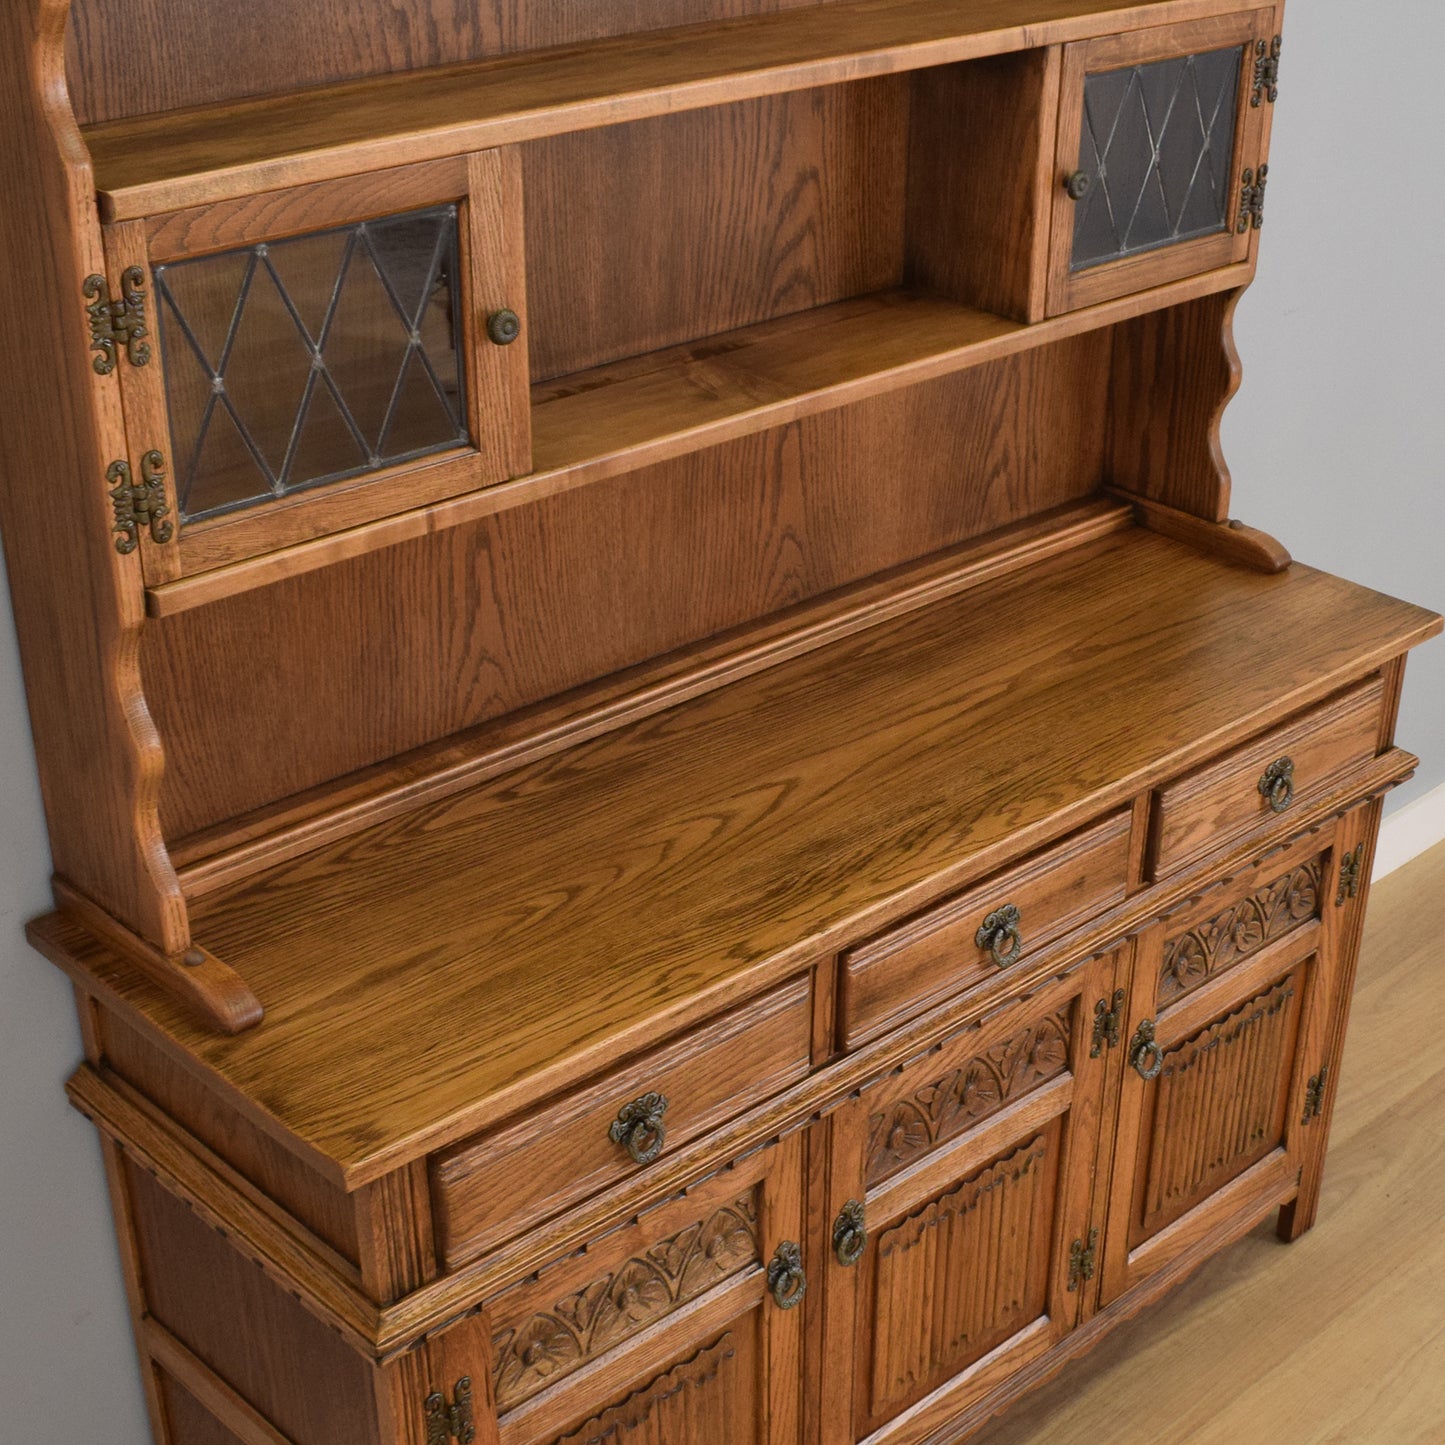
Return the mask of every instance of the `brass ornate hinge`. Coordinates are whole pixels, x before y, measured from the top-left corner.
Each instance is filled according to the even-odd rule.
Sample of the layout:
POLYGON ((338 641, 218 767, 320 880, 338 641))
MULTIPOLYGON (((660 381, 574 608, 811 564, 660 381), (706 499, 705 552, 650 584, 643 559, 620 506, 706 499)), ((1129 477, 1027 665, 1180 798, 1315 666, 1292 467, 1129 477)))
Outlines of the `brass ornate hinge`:
POLYGON ((1306 1088, 1302 1123, 1307 1124, 1322 1114, 1324 1097, 1328 1081, 1328 1067, 1321 1069, 1320 1073, 1310 1079, 1306 1088))
POLYGON ((116 549, 121 555, 129 555, 137 549, 141 529, 146 528, 152 541, 160 545, 168 543, 174 535, 173 524, 166 519, 171 509, 166 499, 164 458, 158 450, 151 450, 142 457, 141 480, 137 483, 129 463, 123 460, 113 462, 107 472, 115 518, 113 529, 116 549))
POLYGON ((1124 989, 1117 989, 1110 1000, 1101 998, 1095 1006, 1090 1058, 1099 1058, 1106 1047, 1110 1049, 1117 1047, 1121 1040, 1125 994, 1124 989))
POLYGON ((1340 860, 1339 882, 1336 903, 1336 907, 1343 907, 1347 901, 1357 897, 1362 875, 1364 856, 1364 844, 1360 843, 1353 852, 1343 854, 1340 860))
POLYGON ((1262 39, 1256 43, 1253 86, 1252 106, 1258 109, 1266 100, 1272 105, 1278 100, 1280 63, 1283 37, 1276 35, 1270 43, 1262 39))
POLYGON ((1096 1271, 1097 1259, 1098 1229, 1092 1229, 1089 1233, 1087 1247, 1083 1239, 1076 1239, 1071 1245, 1069 1263, 1068 1292, 1077 1292, 1083 1282, 1092 1280, 1096 1271))
POLYGON ((139 266, 131 266, 123 273, 121 299, 112 299, 105 276, 97 274, 87 277, 82 292, 88 300, 87 311, 90 319, 91 348, 98 353, 93 360, 94 371, 103 376, 113 374, 120 347, 133 367, 144 367, 150 362, 152 353, 146 320, 145 271, 139 266))
POLYGON ((1260 230, 1264 222, 1264 205, 1270 166, 1263 164, 1257 170, 1249 169, 1244 170, 1237 233, 1243 235, 1251 229, 1260 230))
POLYGON ((450 1404, 441 1391, 433 1391, 425 1398, 426 1445, 444 1445, 452 1439, 467 1445, 476 1440, 472 1408, 472 1386, 470 1377, 463 1376, 456 1383, 450 1404))

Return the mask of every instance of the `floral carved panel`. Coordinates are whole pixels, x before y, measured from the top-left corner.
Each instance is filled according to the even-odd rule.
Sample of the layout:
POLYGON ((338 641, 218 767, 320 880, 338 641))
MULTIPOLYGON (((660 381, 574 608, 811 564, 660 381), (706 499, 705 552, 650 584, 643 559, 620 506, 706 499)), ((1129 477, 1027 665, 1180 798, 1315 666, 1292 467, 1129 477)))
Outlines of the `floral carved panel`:
POLYGON ((893 1176, 927 1151, 973 1127, 1022 1093, 1065 1072, 1069 1065, 1070 1010, 1066 1008, 1021 1030, 870 1116, 866 1182, 871 1187, 893 1176))
POLYGON ((1166 940, 1158 987, 1158 1002, 1161 1007, 1192 992, 1212 976, 1259 951, 1263 947, 1320 915, 1323 868, 1321 859, 1314 859, 1296 868, 1191 929, 1166 940))
POLYGON ((499 1329, 493 1338, 495 1393, 499 1410, 510 1409, 750 1264, 760 1261, 756 1204, 751 1192, 665 1239, 559 1299, 549 1307, 499 1329))

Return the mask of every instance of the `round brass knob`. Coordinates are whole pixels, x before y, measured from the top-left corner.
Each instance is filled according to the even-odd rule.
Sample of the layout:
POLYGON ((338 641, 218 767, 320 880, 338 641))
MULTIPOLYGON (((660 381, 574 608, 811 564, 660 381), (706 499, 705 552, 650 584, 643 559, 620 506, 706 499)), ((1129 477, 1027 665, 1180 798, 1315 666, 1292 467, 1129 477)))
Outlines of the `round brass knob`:
POLYGON ((507 346, 516 341, 521 333, 521 322, 519 316, 512 310, 504 308, 491 314, 487 319, 486 328, 489 339, 498 346, 507 346))
POLYGON ((1093 184, 1093 176, 1088 172, 1081 169, 1068 175, 1064 181, 1064 187, 1068 195, 1075 201, 1081 201, 1089 194, 1093 184))

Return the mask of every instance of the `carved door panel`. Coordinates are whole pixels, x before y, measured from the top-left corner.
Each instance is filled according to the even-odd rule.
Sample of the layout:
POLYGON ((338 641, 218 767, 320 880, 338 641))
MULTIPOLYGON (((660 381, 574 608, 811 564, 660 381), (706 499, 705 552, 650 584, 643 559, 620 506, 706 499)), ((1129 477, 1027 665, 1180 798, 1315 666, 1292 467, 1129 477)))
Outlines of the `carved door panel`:
POLYGON ((823 1438, 827 1445, 862 1440, 912 1441, 966 1411, 1012 1372, 1046 1352, 1078 1323, 1094 1258, 1088 1251, 1105 1047, 1094 1048, 1095 1011, 1114 994, 1113 955, 1080 963, 879 1080, 834 1119, 829 1191, 835 1222, 826 1267, 823 1438))
POLYGON ((1272 7, 1070 44, 1064 51, 1049 296, 1052 315, 1248 259, 1260 224, 1267 173, 1269 119, 1277 92, 1280 47, 1276 10, 1272 7))
POLYGON ((527 346, 521 323, 523 275, 519 164, 512 151, 496 150, 354 180, 326 182, 276 193, 263 205, 243 201, 106 227, 107 276, 90 279, 97 369, 114 378, 124 407, 130 454, 110 466, 118 547, 140 553, 147 585, 155 586, 504 480, 530 470, 527 346))
POLYGON ((795 1135, 730 1166, 577 1252, 500 1291, 485 1306, 492 1330, 493 1378, 502 1445, 609 1445, 622 1438, 634 1445, 798 1445, 802 1434, 802 1347, 807 1281, 803 1265, 803 1135, 795 1135))
POLYGON ((1141 935, 1136 951, 1129 1019, 1119 1053, 1122 1078, 1101 1295, 1107 1304, 1207 1238, 1221 1244, 1295 1194, 1317 1130, 1316 1079, 1326 1062, 1334 998, 1334 941, 1321 922, 1332 863, 1315 835, 1141 935))

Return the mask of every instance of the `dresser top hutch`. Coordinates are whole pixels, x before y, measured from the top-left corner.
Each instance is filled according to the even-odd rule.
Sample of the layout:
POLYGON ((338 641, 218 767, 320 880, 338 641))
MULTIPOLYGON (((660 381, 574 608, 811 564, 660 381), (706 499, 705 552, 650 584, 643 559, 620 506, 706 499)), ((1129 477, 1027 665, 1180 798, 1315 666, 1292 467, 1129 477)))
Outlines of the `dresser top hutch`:
MULTIPOLYGON (((788 1141, 862 1091, 946 1045, 982 985, 918 941, 980 884, 1036 854, 1042 933, 999 908, 976 927, 998 968, 1068 935, 1070 957, 1112 957, 1162 920, 1304 836, 1339 850, 1349 810, 1377 800, 1414 767, 1392 739, 1404 655, 1441 620, 1302 565, 1272 538, 1232 520, 1219 418, 1240 381, 1231 317, 1257 265, 1281 81, 1283 6, 1237 0, 11 0, 0 20, 6 207, 0 249, 25 298, 26 324, 0 357, 8 453, 0 466, 4 540, 55 866, 56 911, 29 930, 78 985, 89 1058, 71 1087, 110 1138, 148 1137, 146 1157, 194 1207, 192 1134, 270 1198, 256 1245, 275 1276, 380 1364, 610 1216, 688 1188, 710 1160, 788 1141), (664 1156, 575 1184, 526 1151, 544 1115, 564 1150, 606 1079, 611 1096, 644 1089, 652 1069, 688 1098, 664 1156), (522 1236, 458 1200, 489 1139, 538 1178, 514 1185, 526 1236, 487 1264, 491 1246, 522 1236), (357 1243, 352 1208, 420 1230, 428 1262, 409 1272, 357 1243), (343 1290, 314 1255, 291 1257, 275 1201, 357 1262, 343 1290)), ((156 1315, 137 1305, 143 1340, 190 1381, 156 1315)), ((619 1138, 636 1159, 651 1152, 644 1109, 619 1138)))

